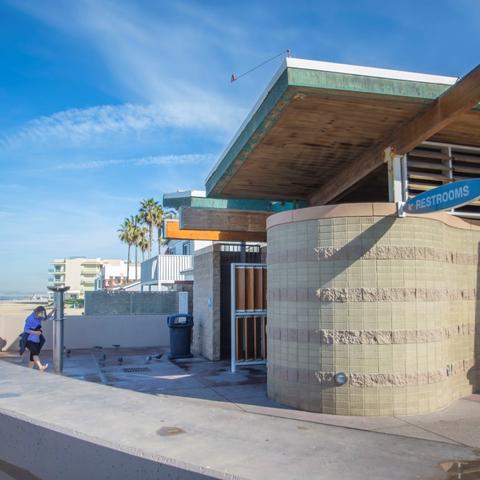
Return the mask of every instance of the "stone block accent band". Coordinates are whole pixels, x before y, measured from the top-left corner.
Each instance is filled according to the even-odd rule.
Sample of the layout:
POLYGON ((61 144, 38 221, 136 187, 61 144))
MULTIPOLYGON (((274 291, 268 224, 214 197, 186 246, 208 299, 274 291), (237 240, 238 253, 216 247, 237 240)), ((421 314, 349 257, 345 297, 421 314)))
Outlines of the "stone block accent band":
POLYGON ((292 328, 281 328, 273 326, 269 326, 269 333, 273 340, 292 341, 299 343, 310 343, 328 345, 361 345, 420 344, 434 342, 441 342, 456 336, 475 335, 476 329, 474 324, 460 324, 447 327, 430 329, 377 330, 338 330, 328 329, 308 330, 292 328))
POLYGON ((429 302, 434 302, 450 300, 477 300, 477 295, 476 288, 466 289, 432 288, 408 288, 404 287, 394 288, 360 288, 321 288, 317 290, 316 295, 321 302, 337 302, 341 303, 350 302, 409 302, 418 300, 429 302))

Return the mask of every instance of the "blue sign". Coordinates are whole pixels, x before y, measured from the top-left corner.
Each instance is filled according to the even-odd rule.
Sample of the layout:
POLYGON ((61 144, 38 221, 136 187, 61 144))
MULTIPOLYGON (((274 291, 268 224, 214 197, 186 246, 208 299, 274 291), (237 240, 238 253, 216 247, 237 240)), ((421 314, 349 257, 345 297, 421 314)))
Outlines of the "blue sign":
POLYGON ((480 179, 474 179, 455 182, 438 187, 420 194, 410 199, 404 204, 403 209, 405 213, 419 214, 435 212, 436 211, 446 210, 466 204, 480 197, 480 179))

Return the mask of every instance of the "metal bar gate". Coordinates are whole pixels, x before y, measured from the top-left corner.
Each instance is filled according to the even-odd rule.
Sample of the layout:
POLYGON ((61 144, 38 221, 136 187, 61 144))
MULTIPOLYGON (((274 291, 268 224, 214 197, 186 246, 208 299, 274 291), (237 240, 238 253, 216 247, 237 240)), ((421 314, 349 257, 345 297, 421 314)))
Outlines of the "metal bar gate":
POLYGON ((267 320, 266 289, 266 264, 260 263, 231 263, 231 369, 232 373, 236 372, 236 367, 244 365, 265 364, 267 357, 266 326, 267 320))

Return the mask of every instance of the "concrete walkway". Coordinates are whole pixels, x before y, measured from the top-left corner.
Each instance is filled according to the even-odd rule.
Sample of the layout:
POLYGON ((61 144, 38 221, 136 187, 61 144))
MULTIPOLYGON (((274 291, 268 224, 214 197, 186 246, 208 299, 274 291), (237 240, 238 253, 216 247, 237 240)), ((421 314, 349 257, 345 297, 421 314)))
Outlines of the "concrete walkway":
POLYGON ((301 412, 274 405, 265 397, 261 373, 243 373, 240 382, 224 369, 215 373, 210 362, 190 361, 178 366, 163 358, 146 364, 143 354, 122 357, 122 365, 108 357, 98 370, 98 353, 83 356, 90 367, 86 371, 81 358, 69 358, 65 369, 72 375, 99 376, 94 382, 79 381, 73 378, 29 370, 9 362, 0 361, 0 459, 10 465, 22 466, 43 480, 52 479, 52 468, 57 478, 79 479, 112 478, 170 478, 321 479, 325 478, 366 479, 435 479, 448 478, 439 465, 444 462, 450 468, 455 460, 478 461, 476 446, 480 448, 480 404, 475 396, 461 401, 440 413, 419 417, 339 417, 301 412), (24 440, 17 423, 60 433, 70 440, 79 439, 89 446, 98 446, 97 450, 76 447, 68 449, 70 461, 82 467, 63 473, 65 457, 61 442, 53 456, 42 446, 42 462, 29 466, 24 454, 26 446, 14 444, 24 440), (123 466, 114 476, 99 476, 99 446, 108 447, 103 456, 103 465, 111 452, 123 453, 122 462, 117 459, 112 464, 123 466), (150 475, 147 465, 141 464, 142 477, 131 477, 128 469, 139 460, 175 469, 164 477, 150 475), (138 369, 132 375, 125 368, 138 369), (140 392, 148 384, 151 391, 140 392), (102 383, 120 383, 115 387, 102 383), (75 450, 82 458, 75 458, 75 450))

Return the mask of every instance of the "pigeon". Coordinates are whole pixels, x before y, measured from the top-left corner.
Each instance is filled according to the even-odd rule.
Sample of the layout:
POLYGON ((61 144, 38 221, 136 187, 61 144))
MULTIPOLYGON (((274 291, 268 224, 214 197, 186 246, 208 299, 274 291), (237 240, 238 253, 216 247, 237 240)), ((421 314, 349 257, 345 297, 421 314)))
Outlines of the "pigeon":
POLYGON ((72 350, 68 349, 66 351, 66 356, 69 357, 70 357, 71 353, 71 351, 72 350))
POLYGON ((152 358, 153 357, 149 355, 149 356, 146 357, 146 359, 145 364, 147 364, 151 362, 152 358))
POLYGON ((155 354, 155 359, 158 360, 160 360, 162 358, 163 354, 164 353, 160 353, 156 355, 155 354))
POLYGON ((118 359, 118 363, 121 364, 123 363, 123 357, 119 357, 118 359))

